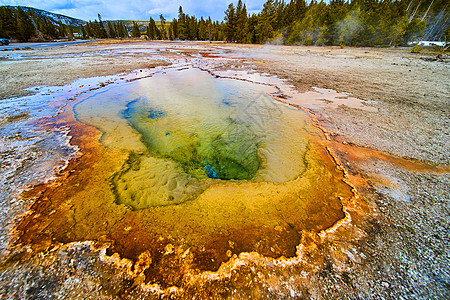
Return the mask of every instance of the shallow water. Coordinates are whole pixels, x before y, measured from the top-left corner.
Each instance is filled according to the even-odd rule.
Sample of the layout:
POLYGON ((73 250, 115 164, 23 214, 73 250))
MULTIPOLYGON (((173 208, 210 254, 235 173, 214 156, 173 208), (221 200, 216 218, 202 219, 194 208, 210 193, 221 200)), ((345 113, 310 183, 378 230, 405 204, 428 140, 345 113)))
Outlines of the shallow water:
POLYGON ((267 94, 276 91, 272 87, 234 80, 214 78, 206 72, 194 68, 180 71, 172 70, 122 86, 117 86, 87 96, 75 109, 78 121, 97 127, 103 132, 102 143, 112 149, 119 149, 130 153, 129 159, 120 172, 115 175, 112 180, 118 202, 125 204, 134 209, 142 209, 153 206, 177 204, 194 199, 211 184, 217 184, 224 180, 235 181, 263 181, 280 183, 295 179, 305 170, 304 158, 308 143, 304 130, 307 114, 276 103, 267 94))
POLYGON ((193 68, 149 72, 138 80, 117 82, 79 94, 54 121, 70 128, 71 143, 78 146, 82 155, 70 162, 63 183, 39 187, 27 193, 26 197, 38 197, 31 214, 17 228, 22 234, 17 243, 31 246, 37 251, 46 249, 53 244, 89 240, 108 243, 108 255, 115 253, 132 261, 136 270, 142 270, 146 283, 157 283, 164 287, 181 285, 188 275, 204 271, 216 271, 221 265, 242 252, 255 252, 268 257, 294 257, 304 233, 326 230, 344 217, 342 202, 354 197, 351 188, 342 180, 343 176, 322 144, 323 133, 312 125, 306 113, 276 101, 269 95, 279 91, 273 86, 211 76, 208 72, 193 68))

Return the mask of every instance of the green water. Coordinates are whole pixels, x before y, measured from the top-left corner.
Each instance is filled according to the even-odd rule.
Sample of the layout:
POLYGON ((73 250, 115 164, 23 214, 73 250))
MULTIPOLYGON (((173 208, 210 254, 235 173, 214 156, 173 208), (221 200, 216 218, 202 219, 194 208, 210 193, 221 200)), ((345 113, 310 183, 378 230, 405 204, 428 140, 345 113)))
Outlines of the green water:
POLYGON ((252 179, 260 165, 257 151, 259 138, 245 123, 231 117, 233 107, 217 98, 208 99, 194 95, 185 94, 182 99, 193 104, 180 110, 181 103, 170 105, 166 103, 167 99, 151 99, 142 97, 128 104, 123 116, 131 123, 129 124, 142 135, 142 140, 153 156, 172 160, 178 163, 186 173, 190 174, 200 179, 209 178, 228 180, 245 180, 252 179))
POLYGON ((133 209, 143 209, 154 206, 173 205, 196 199, 209 186, 231 181, 273 182, 280 183, 295 179, 305 170, 304 155, 307 150, 306 114, 277 103, 267 94, 276 91, 272 87, 235 80, 214 78, 206 72, 194 68, 181 71, 172 70, 130 83, 109 87, 88 95, 75 108, 76 116, 81 122, 95 126, 103 132, 101 142, 108 148, 129 152, 129 158, 111 179, 111 184, 117 203, 126 205, 133 209))

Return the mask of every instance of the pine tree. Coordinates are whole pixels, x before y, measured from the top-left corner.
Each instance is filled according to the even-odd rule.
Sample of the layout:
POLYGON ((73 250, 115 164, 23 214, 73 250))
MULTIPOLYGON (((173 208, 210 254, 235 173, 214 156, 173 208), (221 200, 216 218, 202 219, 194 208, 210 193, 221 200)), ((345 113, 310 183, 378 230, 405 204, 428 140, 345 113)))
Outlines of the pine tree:
POLYGON ((348 12, 348 5, 342 0, 331 0, 328 8, 328 33, 327 31, 328 38, 327 45, 334 45, 338 44, 338 35, 339 29, 336 24, 341 20, 344 19, 348 12))
POLYGON ((98 36, 100 38, 107 38, 108 36, 105 28, 103 24, 103 22, 101 18, 101 16, 98 12, 99 25, 98 36))
POLYGON ((124 39, 125 38, 128 38, 130 36, 129 33, 127 26, 126 27, 125 23, 121 22, 121 30, 123 34, 124 39))
POLYGON ((100 38, 101 36, 99 24, 97 20, 93 20, 95 21, 91 24, 91 29, 94 37, 96 38, 100 38))
POLYGON ((242 0, 238 0, 238 4, 237 4, 235 9, 236 21, 236 23, 238 18, 239 18, 243 8, 243 5, 242 0))
POLYGON ((147 35, 150 40, 155 40, 156 38, 156 24, 152 17, 150 17, 149 24, 147 28, 147 35))
POLYGON ((73 30, 72 26, 69 25, 67 31, 67 35, 69 40, 74 40, 74 37, 73 30))
POLYGON ((258 17, 256 14, 252 14, 248 19, 248 27, 247 40, 251 43, 257 43, 256 26, 257 28, 258 22, 258 17))
POLYGON ((178 39, 178 22, 176 18, 175 17, 172 21, 171 26, 173 35, 173 39, 178 39))
POLYGON ((118 38, 122 38, 123 36, 121 34, 120 29, 119 27, 120 23, 113 23, 113 26, 116 33, 116 35, 118 38))
POLYGON ((117 34, 116 34, 115 30, 110 21, 107 22, 108 32, 108 37, 111 38, 116 38, 117 34))
POLYGON ((237 17, 236 26, 236 39, 239 43, 243 43, 248 42, 247 36, 248 34, 248 14, 247 16, 246 4, 242 5, 242 1, 240 0, 238 2, 238 3, 236 11, 236 19, 237 17))
POLYGON ((208 34, 208 39, 211 43, 212 40, 213 34, 213 25, 210 17, 209 17, 207 22, 208 34))
POLYGON ((186 40, 189 40, 191 35, 190 30, 191 28, 190 27, 191 17, 189 15, 185 15, 185 21, 184 25, 185 23, 184 29, 185 27, 184 35, 186 40))
POLYGON ((161 30, 160 28, 161 35, 161 39, 163 39, 163 40, 167 38, 166 26, 165 25, 166 21, 162 14, 160 16, 161 30))
POLYGON ((35 29, 31 19, 28 14, 23 11, 21 7, 18 8, 17 17, 17 39, 20 41, 24 42, 29 40, 35 33, 35 29))
POLYGON ((257 43, 264 43, 266 42, 273 37, 274 33, 274 32, 273 28, 269 19, 263 15, 259 15, 257 25, 255 26, 256 42, 257 43))
MULTIPOLYGON (((404 44, 420 38, 438 39, 449 34, 448 17, 448 0, 333 0, 325 1, 311 0, 307 6, 306 0, 290 0, 287 4, 282 0, 266 0, 260 13, 248 15, 246 6, 242 0, 237 0, 237 4, 230 3, 227 8, 223 22, 186 15, 180 5, 177 18, 168 25, 161 14, 161 26, 157 27, 155 21, 151 19, 147 28, 147 35, 151 39, 225 40, 229 42, 254 43, 281 41, 287 44, 300 44, 333 45, 345 44, 357 46, 388 45, 404 44)), ((80 32, 84 38, 128 37, 127 27, 121 22, 103 22, 99 13, 97 19, 78 28, 67 26, 59 22, 55 25, 49 18, 38 15, 32 10, 7 7, 0 7, 0 37, 16 38, 22 41, 28 40, 34 36, 43 39, 67 36, 71 38, 74 30, 80 32)), ((133 22, 133 37, 140 36, 138 23, 133 22)))
POLYGON ((35 29, 39 30, 39 26, 38 25, 41 20, 36 14, 34 11, 34 10, 31 9, 26 12, 28 15, 32 23, 35 28, 35 29))
POLYGON ((57 37, 57 31, 51 20, 45 17, 40 17, 42 18, 38 18, 38 29, 42 34, 42 38, 45 39, 51 39, 57 37))
POLYGON ((265 20, 260 22, 264 23, 269 22, 270 26, 271 25, 272 29, 278 29, 277 23, 278 19, 278 8, 279 2, 277 1, 271 0, 267 0, 264 4, 260 16, 260 17, 265 20))
POLYGON ((67 35, 67 33, 65 25, 60 21, 58 21, 57 32, 58 37, 66 37, 67 35))
POLYGON ((81 29, 82 39, 87 39, 88 37, 85 27, 82 25, 81 24, 81 29))
POLYGON ((122 23, 124 22, 119 22, 117 25, 117 29, 116 29, 118 36, 118 37, 123 38, 129 37, 128 36, 128 32, 124 24, 122 23))
POLYGON ((161 40, 162 40, 162 34, 160 29, 156 26, 155 25, 155 29, 156 39, 161 40))
POLYGON ((198 39, 201 40, 206 40, 208 35, 208 30, 207 25, 202 16, 198 24, 198 39))
POLYGON ((177 35, 180 40, 185 40, 186 38, 186 34, 187 30, 186 25, 186 16, 183 11, 182 6, 179 7, 178 20, 178 33, 177 35))
POLYGON ((188 18, 187 19, 188 37, 189 40, 197 40, 198 38, 198 24, 197 19, 193 16, 192 16, 188 18))
POLYGON ((235 9, 233 3, 229 3, 227 10, 225 12, 225 19, 224 17, 225 25, 224 32, 226 40, 229 42, 231 42, 235 41, 236 25, 236 16, 235 9))
POLYGON ((91 28, 92 23, 89 20, 89 22, 85 24, 86 35, 89 37, 94 37, 94 35, 91 28))
POLYGON ((140 30, 138 24, 135 22, 133 22, 133 24, 132 37, 136 37, 134 38, 140 37, 141 33, 140 35, 140 30))
POLYGON ((306 12, 306 1, 304 0, 292 0, 289 5, 288 13, 287 17, 291 19, 289 19, 289 24, 293 24, 293 22, 303 19, 304 16, 306 12))
POLYGON ((426 21, 422 21, 421 19, 417 18, 415 18, 406 26, 404 34, 404 43, 406 44, 411 41, 415 41, 420 40, 420 39, 424 34, 426 27, 426 21))
POLYGON ((14 18, 13 10, 9 8, 2 6, 0 8, 0 38, 15 38, 17 35, 17 21, 15 17, 14 18))
POLYGON ((215 32, 216 36, 215 40, 218 41, 223 41, 225 40, 225 36, 224 32, 225 28, 225 24, 223 22, 219 23, 217 20, 215 23, 214 29, 215 27, 215 32))
POLYGON ((360 44, 361 36, 364 30, 363 25, 361 22, 363 12, 358 5, 352 9, 346 17, 346 18, 338 22, 337 27, 338 25, 340 36, 339 34, 338 42, 339 44, 348 45, 355 45, 360 44))
POLYGON ((55 37, 55 34, 50 32, 52 31, 50 25, 49 27, 49 23, 52 24, 52 23, 48 21, 46 17, 38 17, 37 22, 38 23, 35 23, 37 33, 39 38, 44 40, 51 39, 55 37))
POLYGON ((169 40, 173 41, 174 39, 173 27, 171 26, 169 26, 168 32, 168 36, 169 40))

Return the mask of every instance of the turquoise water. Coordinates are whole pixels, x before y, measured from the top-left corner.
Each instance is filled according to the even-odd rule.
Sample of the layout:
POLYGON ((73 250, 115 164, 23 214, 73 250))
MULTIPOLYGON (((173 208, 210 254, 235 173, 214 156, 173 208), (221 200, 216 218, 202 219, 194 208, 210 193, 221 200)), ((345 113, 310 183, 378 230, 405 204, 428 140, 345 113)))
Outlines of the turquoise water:
POLYGON ((276 91, 273 87, 238 80, 215 78, 208 73, 197 69, 189 69, 181 71, 171 70, 157 74, 152 77, 121 85, 113 85, 87 95, 75 108, 78 121, 95 126, 103 132, 101 141, 106 147, 128 152, 129 158, 111 180, 113 190, 118 202, 134 209, 142 209, 152 206, 179 204, 196 198, 208 187, 224 181, 238 182, 245 181, 282 183, 296 178, 305 170, 304 155, 307 150, 308 138, 304 128, 307 115, 300 111, 291 109, 274 101, 268 94, 276 91))
POLYGON ((133 128, 137 130, 142 136, 142 140, 153 156, 172 160, 178 162, 185 172, 199 178, 209 178, 227 180, 247 180, 253 178, 260 165, 257 151, 259 138, 245 123, 231 117, 232 111, 232 104, 226 104, 219 98, 212 98, 206 99, 190 95, 182 95, 194 103, 191 108, 181 110, 177 107, 166 103, 161 99, 141 97, 129 103, 123 114, 133 128), (208 109, 199 110, 199 107, 205 106, 203 102, 208 102, 208 109), (216 114, 221 110, 228 110, 230 114, 216 114))

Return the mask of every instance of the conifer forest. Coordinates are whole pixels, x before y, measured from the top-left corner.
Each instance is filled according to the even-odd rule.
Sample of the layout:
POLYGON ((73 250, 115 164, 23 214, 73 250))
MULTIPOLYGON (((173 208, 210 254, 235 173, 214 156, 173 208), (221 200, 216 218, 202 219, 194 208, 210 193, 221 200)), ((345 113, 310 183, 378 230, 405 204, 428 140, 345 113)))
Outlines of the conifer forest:
POLYGON ((60 21, 56 22, 48 17, 36 14, 32 9, 26 11, 19 7, 0 6, 0 34, 2 38, 15 39, 19 41, 46 40, 65 37, 70 38, 143 38, 151 40, 179 40, 220 41, 259 44, 266 43, 292 45, 330 45, 371 46, 384 45, 388 46, 403 45, 421 40, 450 40, 449 23, 449 6, 447 0, 340 0, 320 1, 292 0, 288 2, 280 0, 267 0, 259 13, 250 15, 245 4, 240 0, 236 4, 230 3, 224 14, 224 19, 220 21, 188 15, 180 5, 178 17, 167 21, 162 14, 156 20, 150 17, 148 22, 138 21, 115 20, 103 21, 99 13, 98 20, 86 22, 80 26, 64 24, 60 21))

